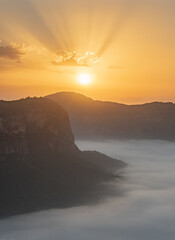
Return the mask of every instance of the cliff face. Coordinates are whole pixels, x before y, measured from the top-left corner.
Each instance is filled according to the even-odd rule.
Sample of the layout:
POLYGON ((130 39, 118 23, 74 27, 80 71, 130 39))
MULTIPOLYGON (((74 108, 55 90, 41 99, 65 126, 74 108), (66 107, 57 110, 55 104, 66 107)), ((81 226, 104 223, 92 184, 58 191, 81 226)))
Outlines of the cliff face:
MULTIPOLYGON (((81 152, 75 145, 69 121, 68 114, 57 104, 48 99, 38 98, 27 99, 10 102, 0 101, 0 218, 6 216, 40 210, 58 207, 65 207, 79 205, 92 201, 99 197, 102 189, 100 184, 114 177, 107 170, 114 161, 106 156, 97 153, 81 152), (99 158, 103 160, 100 165, 99 158), (98 158, 98 162, 95 164, 96 158, 98 158)), ((118 160, 116 167, 124 165, 118 160)))
POLYGON ((86 139, 100 139, 98 138, 107 139, 150 139, 175 140, 175 104, 171 103, 154 102, 146 104, 138 105, 128 105, 110 102, 96 101, 92 99, 76 93, 66 93, 62 92, 47 96, 47 98, 51 99, 58 103, 62 106, 68 111, 71 121, 72 128, 75 138, 86 139))
POLYGON ((47 151, 66 152, 68 148, 70 151, 76 151, 77 149, 74 143, 74 140, 69 121, 68 114, 58 105, 54 103, 49 100, 41 98, 37 99, 38 98, 29 98, 24 100, 9 102, 1 101, 0 104, 0 155, 4 155, 18 153, 16 154, 24 155, 35 152, 43 152, 47 151))

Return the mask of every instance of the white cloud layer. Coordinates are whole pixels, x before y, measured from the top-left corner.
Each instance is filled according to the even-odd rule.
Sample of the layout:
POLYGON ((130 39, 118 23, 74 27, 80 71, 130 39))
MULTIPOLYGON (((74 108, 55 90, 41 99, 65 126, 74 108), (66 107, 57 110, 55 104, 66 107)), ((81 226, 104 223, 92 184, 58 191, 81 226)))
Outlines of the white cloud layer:
POLYGON ((0 221, 0 239, 9 240, 46 240, 50 239, 55 240, 139 240, 174 240, 175 232, 175 178, 174 170, 175 168, 175 152, 174 147, 175 143, 163 141, 126 141, 124 142, 77 142, 81 149, 96 149, 109 155, 125 161, 129 163, 128 167, 125 170, 125 179, 121 183, 120 187, 116 184, 116 189, 121 190, 121 195, 107 198, 105 201, 98 205, 72 208, 61 210, 53 210, 5 219, 0 221))

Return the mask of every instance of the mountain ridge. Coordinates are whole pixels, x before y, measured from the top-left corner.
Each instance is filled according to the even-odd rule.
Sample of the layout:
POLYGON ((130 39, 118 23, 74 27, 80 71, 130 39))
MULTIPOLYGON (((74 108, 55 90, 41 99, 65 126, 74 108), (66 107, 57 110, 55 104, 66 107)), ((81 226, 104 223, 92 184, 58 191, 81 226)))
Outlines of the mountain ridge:
POLYGON ((56 102, 65 108, 68 112, 71 120, 71 124, 75 138, 78 139, 148 139, 175 140, 175 104, 170 102, 156 102, 147 103, 136 105, 128 105, 114 102, 94 100, 91 98, 84 97, 82 94, 78 94, 70 92, 62 92, 46 96, 46 97, 56 102))
POLYGON ((166 101, 160 101, 154 100, 156 101, 145 102, 137 104, 128 104, 120 102, 107 100, 101 100, 90 97, 78 92, 68 91, 60 91, 62 92, 58 92, 46 95, 45 97, 47 98, 47 97, 49 98, 58 94, 59 95, 69 96, 73 97, 77 96, 78 98, 78 96, 83 99, 83 98, 87 100, 87 99, 91 101, 101 102, 104 103, 108 103, 120 105, 127 106, 139 106, 155 104, 168 104, 175 105, 175 103, 174 102, 166 101))

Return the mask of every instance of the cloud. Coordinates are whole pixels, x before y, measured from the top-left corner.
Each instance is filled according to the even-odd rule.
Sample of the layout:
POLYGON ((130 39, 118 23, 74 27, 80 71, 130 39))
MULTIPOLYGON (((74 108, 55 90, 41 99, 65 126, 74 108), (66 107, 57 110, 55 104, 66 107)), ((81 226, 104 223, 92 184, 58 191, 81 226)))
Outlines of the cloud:
POLYGON ((112 65, 107 67, 110 69, 122 69, 124 67, 112 65))
POLYGON ((111 156, 128 162, 128 166, 124 171, 125 180, 113 186, 122 192, 121 196, 113 196, 108 198, 96 205, 92 205, 65 209, 55 209, 36 213, 17 216, 0 220, 0 239, 13 240, 22 240, 26 239, 39 240, 45 240, 49 239, 56 240, 60 239, 75 240, 107 240, 105 239, 114 240, 114 239, 121 240, 151 240, 155 239, 164 240, 174 240, 175 232, 174 221, 175 177, 174 172, 175 160, 174 142, 162 141, 146 141, 141 140, 123 141, 103 141, 100 142, 78 141, 78 147, 82 150, 89 149, 93 150, 95 149, 111 156))
POLYGON ((13 44, 9 44, 11 45, 1 46, 0 47, 0 58, 4 58, 12 60, 18 60, 16 61, 20 62, 20 59, 23 54, 24 54, 21 50, 20 48, 13 44))
POLYGON ((96 55, 95 53, 91 52, 87 52, 83 55, 75 51, 69 52, 67 52, 62 50, 57 52, 54 55, 54 59, 53 63, 54 65, 67 66, 71 66, 78 67, 76 66, 90 67, 93 65, 103 61, 102 57, 96 55))

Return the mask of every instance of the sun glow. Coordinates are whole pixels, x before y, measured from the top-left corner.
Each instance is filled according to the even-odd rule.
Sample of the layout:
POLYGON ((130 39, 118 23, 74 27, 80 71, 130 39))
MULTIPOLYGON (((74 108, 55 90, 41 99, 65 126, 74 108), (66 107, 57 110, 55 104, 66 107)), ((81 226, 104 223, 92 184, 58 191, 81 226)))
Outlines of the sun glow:
POLYGON ((90 84, 92 76, 91 78, 91 75, 88 73, 80 73, 78 76, 78 82, 83 85, 86 85, 90 84))

